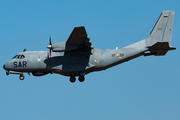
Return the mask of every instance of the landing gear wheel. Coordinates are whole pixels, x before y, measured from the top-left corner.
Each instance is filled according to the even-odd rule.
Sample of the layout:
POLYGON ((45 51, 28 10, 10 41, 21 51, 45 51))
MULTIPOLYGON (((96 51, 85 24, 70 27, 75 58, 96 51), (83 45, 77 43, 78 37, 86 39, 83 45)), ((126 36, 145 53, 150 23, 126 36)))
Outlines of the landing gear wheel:
POLYGON ((70 79, 69 79, 71 83, 74 83, 76 80, 75 75, 76 77, 76 73, 75 72, 71 72, 70 75, 70 79))
POLYGON ((73 83, 77 80, 76 79, 75 77, 70 77, 70 82, 73 83))
POLYGON ((82 82, 86 79, 85 78, 84 76, 79 76, 79 78, 78 78, 80 82, 82 82))
POLYGON ((20 75, 19 79, 22 80, 24 80, 25 77, 22 75, 20 75))
POLYGON ((9 71, 6 71, 6 75, 9 75, 9 71))
POLYGON ((84 71, 80 71, 82 72, 79 72, 79 78, 78 78, 80 82, 83 82, 85 79, 84 75, 85 75, 84 71))

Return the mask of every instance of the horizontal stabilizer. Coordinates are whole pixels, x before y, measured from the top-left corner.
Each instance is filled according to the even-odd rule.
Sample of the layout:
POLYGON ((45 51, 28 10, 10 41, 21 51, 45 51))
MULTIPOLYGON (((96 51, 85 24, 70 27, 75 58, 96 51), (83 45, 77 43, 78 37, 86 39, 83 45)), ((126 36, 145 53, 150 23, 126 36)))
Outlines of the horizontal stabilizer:
POLYGON ((152 46, 146 47, 149 48, 149 51, 146 51, 144 55, 145 56, 151 55, 160 56, 164 55, 170 50, 174 50, 177 48, 171 47, 170 47, 168 42, 158 42, 152 46))

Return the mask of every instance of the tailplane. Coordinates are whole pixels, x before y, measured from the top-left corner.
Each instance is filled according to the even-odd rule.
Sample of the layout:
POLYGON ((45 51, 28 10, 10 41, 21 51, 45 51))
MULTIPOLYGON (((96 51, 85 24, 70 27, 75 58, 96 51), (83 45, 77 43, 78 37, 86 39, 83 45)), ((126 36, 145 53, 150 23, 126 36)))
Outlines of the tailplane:
POLYGON ((154 27, 151 32, 149 36, 146 40, 146 47, 150 50, 144 53, 145 56, 152 55, 158 56, 165 55, 169 50, 173 50, 177 48, 171 47, 172 33, 173 29, 174 17, 175 12, 173 11, 163 11, 160 16, 154 27))

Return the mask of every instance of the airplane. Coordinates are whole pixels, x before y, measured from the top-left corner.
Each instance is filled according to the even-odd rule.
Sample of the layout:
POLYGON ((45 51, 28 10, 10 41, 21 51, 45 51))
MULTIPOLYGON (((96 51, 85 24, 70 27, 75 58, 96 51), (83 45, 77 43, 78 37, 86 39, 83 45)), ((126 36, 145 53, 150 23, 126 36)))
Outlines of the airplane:
POLYGON ((109 68, 114 66, 144 55, 144 56, 148 56, 152 55, 157 56, 163 56, 170 50, 175 50, 176 48, 171 46, 172 35, 175 11, 163 11, 160 16, 150 34, 149 37, 133 44, 127 46, 120 49, 116 48, 116 49, 109 50, 109 49, 105 50, 94 48, 91 41, 88 37, 84 26, 74 28, 71 34, 66 42, 54 43, 53 45, 51 42, 51 36, 49 40, 49 44, 47 47, 50 51, 26 51, 26 49, 13 57, 11 60, 6 63, 3 67, 6 71, 6 75, 13 74, 20 75, 19 79, 24 81, 24 77, 23 73, 27 73, 30 75, 31 72, 33 76, 41 76, 51 73, 59 74, 70 77, 70 82, 74 83, 76 80, 76 76, 78 76, 78 80, 82 83, 85 79, 85 75, 86 75, 92 72, 97 71, 105 70, 109 68))

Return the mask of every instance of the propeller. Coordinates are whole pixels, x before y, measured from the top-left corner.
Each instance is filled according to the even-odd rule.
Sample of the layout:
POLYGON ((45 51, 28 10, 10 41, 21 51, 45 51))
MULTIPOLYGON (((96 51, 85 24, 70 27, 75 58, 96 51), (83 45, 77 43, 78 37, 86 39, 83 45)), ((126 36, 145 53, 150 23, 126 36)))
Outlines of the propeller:
POLYGON ((52 50, 51 37, 50 35, 49 40, 49 45, 46 47, 51 50, 52 50))
POLYGON ((49 50, 50 48, 49 53, 49 64, 50 66, 50 61, 52 48, 51 37, 50 35, 49 40, 49 45, 47 47, 49 50))

